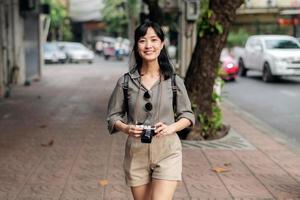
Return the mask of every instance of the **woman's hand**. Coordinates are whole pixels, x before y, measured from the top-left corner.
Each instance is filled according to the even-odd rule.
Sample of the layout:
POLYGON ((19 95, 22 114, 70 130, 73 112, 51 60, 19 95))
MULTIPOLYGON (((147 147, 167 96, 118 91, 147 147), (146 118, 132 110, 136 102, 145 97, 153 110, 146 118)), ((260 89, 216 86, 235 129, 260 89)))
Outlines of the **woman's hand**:
POLYGON ((135 125, 127 125, 126 132, 128 135, 136 138, 142 137, 141 136, 143 129, 135 125))
POLYGON ((156 133, 155 137, 160 137, 164 135, 174 134, 176 131, 175 127, 172 124, 170 125, 169 126, 161 122, 157 122, 159 123, 155 124, 156 130, 155 128, 155 133, 156 133))

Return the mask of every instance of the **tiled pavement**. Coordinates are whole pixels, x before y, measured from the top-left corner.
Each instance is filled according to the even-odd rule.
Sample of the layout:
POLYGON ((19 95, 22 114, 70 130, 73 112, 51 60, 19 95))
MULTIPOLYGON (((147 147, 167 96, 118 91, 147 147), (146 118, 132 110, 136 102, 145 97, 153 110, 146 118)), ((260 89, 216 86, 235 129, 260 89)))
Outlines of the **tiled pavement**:
MULTIPOLYGON (((106 129, 105 115, 108 96, 112 89, 117 78, 125 69, 118 67, 111 70, 111 66, 70 66, 60 67, 52 65, 46 68, 42 82, 35 82, 29 87, 15 87, 11 98, 0 101, 0 200, 88 200, 131 199, 129 190, 125 185, 122 164, 125 137, 121 134, 110 136, 106 129), (108 180, 108 185, 100 184, 100 180, 108 180)), ((286 146, 275 141, 267 134, 242 117, 227 105, 223 105, 224 120, 231 125, 234 139, 226 138, 222 143, 206 144, 184 142, 183 180, 176 192, 175 199, 179 200, 200 199, 300 199, 300 156, 289 150, 286 146), (216 167, 221 167, 229 171, 217 173, 211 170, 216 167)))

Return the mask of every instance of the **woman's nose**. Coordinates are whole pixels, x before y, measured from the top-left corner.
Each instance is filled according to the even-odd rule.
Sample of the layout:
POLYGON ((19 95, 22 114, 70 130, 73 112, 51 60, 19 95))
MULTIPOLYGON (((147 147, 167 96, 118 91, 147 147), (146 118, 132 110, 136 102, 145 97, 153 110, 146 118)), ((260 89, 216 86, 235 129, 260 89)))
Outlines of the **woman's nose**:
POLYGON ((152 46, 151 41, 146 41, 146 46, 145 44, 146 48, 150 48, 152 46))

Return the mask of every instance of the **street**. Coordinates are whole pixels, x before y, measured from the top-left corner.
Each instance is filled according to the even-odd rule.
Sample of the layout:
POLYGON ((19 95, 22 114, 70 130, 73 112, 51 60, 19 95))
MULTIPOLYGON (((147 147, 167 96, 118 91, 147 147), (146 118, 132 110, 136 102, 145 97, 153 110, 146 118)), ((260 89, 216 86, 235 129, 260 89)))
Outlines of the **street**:
POLYGON ((278 131, 279 136, 291 143, 299 147, 300 145, 300 136, 299 132, 300 128, 300 104, 299 106, 300 98, 300 77, 285 78, 273 83, 266 83, 261 80, 261 75, 256 72, 249 72, 248 76, 244 78, 239 77, 236 82, 226 82, 223 91, 223 97, 233 103, 233 104, 269 126, 278 131))

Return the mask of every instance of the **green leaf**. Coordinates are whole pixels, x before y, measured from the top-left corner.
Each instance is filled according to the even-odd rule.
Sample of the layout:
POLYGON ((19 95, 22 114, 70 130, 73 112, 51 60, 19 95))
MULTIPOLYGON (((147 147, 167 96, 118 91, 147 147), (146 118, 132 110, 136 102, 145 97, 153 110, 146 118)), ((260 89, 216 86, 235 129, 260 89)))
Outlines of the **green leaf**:
POLYGON ((204 36, 204 32, 202 30, 200 33, 199 31, 199 36, 202 37, 204 36))
POLYGON ((215 27, 220 35, 221 34, 223 33, 223 26, 218 22, 216 22, 215 27))
POLYGON ((207 17, 210 18, 211 18, 212 14, 213 16, 213 11, 209 9, 207 12, 207 17))

